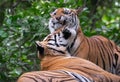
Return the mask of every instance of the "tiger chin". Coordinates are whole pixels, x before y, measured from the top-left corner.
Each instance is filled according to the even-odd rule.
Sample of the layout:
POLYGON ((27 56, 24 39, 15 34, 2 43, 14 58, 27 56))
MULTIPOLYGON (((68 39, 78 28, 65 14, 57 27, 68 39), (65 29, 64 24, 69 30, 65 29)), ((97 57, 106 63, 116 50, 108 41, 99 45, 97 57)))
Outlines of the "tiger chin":
POLYGON ((120 76, 120 47, 119 47, 112 41, 102 36, 98 36, 86 37, 82 31, 80 26, 79 21, 78 15, 81 11, 82 13, 83 8, 74 9, 62 8, 57 8, 51 15, 51 17, 49 23, 49 29, 51 33, 51 37, 54 37, 55 42, 50 44, 54 45, 63 46, 67 48, 67 51, 72 55, 70 56, 74 56, 86 59, 91 61, 105 70, 112 73, 120 76), (72 36, 75 36, 71 38, 68 38, 72 36), (69 31, 64 31, 67 29, 69 31), (62 37, 62 41, 61 39, 62 37), (64 37, 65 36, 67 37, 64 37))
POLYGON ((65 48, 59 47, 53 47, 49 46, 47 41, 45 40, 41 42, 37 41, 36 42, 38 53, 38 57, 42 60, 41 63, 41 71, 37 71, 24 73, 24 74, 20 76, 17 82, 120 82, 120 77, 107 72, 102 69, 96 65, 91 62, 88 61, 80 58, 74 57, 70 57, 69 58, 68 53, 65 48))

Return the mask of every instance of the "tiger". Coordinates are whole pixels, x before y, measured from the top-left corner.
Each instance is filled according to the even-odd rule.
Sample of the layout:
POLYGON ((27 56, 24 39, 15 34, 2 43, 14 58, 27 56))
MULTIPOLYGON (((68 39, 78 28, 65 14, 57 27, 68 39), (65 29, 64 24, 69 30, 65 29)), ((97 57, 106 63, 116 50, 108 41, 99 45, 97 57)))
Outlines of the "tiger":
POLYGON ((82 31, 80 24, 80 19, 79 21, 78 15, 81 11, 82 13, 82 8, 75 9, 63 8, 58 8, 53 12, 51 13, 51 17, 49 23, 49 29, 51 33, 52 37, 53 36, 50 41, 49 40, 50 45, 62 46, 67 47, 68 52, 73 56, 80 57, 88 60, 94 63, 99 66, 105 70, 114 74, 116 74, 120 76, 120 47, 115 44, 112 40, 110 40, 103 36, 97 35, 96 35, 89 37, 85 36, 83 32, 82 31), (55 33, 53 32, 58 31, 55 33), (52 27, 52 31, 51 29, 52 27), (66 28, 68 29, 65 29, 66 28), (75 37, 72 37, 73 36, 75 37))
POLYGON ((91 62, 87 60, 77 57, 68 56, 70 55, 65 47, 59 47, 57 46, 55 47, 47 45, 49 44, 47 40, 46 39, 42 41, 36 41, 37 48, 38 52, 38 57, 41 61, 40 68, 41 66, 41 71, 37 71, 29 72, 23 74, 18 78, 17 82, 120 82, 120 77, 116 75, 115 75, 103 70, 103 69, 91 62))

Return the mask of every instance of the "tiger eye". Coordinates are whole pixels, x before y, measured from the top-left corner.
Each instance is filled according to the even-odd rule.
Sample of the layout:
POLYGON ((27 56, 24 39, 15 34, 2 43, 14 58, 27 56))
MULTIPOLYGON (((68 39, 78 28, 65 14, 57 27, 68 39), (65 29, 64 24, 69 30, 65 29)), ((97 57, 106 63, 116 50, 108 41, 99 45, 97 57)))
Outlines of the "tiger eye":
POLYGON ((56 15, 56 13, 53 14, 56 15))

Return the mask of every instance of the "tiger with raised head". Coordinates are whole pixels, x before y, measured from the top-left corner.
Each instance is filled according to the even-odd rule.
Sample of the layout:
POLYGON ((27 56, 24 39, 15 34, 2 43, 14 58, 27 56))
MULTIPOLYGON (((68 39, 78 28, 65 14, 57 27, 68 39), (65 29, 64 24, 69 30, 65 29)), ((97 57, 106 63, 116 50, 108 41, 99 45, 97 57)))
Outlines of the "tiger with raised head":
POLYGON ((119 47, 112 41, 102 36, 98 36, 86 37, 83 33, 80 26, 79 21, 78 15, 82 10, 82 8, 77 9, 59 8, 58 7, 51 15, 51 17, 49 23, 49 29, 51 33, 52 37, 53 35, 52 39, 49 40, 49 44, 51 45, 62 46, 67 47, 68 52, 72 55, 70 56, 75 56, 83 58, 91 61, 105 70, 114 74, 120 75, 120 47, 119 47), (70 38, 68 37, 73 36, 75 37, 70 38), (66 28, 67 28, 67 30, 63 30, 66 28), (57 31, 56 32, 56 33, 53 32, 57 31))
POLYGON ((49 36, 41 42, 37 41, 36 41, 38 52, 38 57, 40 58, 41 62, 41 71, 37 71, 25 73, 19 77, 18 81, 16 82, 120 82, 120 77, 103 70, 103 69, 91 62, 87 60, 76 57, 68 57, 69 55, 65 47, 63 47, 53 46, 49 45, 48 39, 46 39, 51 37, 49 36))

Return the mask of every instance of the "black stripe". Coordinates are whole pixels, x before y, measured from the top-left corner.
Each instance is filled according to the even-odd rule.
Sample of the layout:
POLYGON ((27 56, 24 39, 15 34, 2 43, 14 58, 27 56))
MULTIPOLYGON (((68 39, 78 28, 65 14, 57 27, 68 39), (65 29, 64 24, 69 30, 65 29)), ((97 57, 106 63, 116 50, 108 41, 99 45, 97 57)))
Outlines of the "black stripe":
MULTIPOLYGON (((36 78, 42 80, 42 82, 46 82, 46 81, 43 77, 43 79, 39 77, 41 76, 34 75, 36 78)), ((40 82, 39 80, 38 82, 40 82)))
POLYGON ((54 46, 54 44, 50 43, 47 44, 50 45, 54 46))
MULTIPOLYGON (((75 22, 74 20, 75 24, 74 26, 78 25, 77 24, 76 15, 74 18, 75 22)), ((76 26, 75 31, 77 28, 76 26)))
POLYGON ((48 79, 49 82, 53 82, 52 79, 54 78, 52 78, 48 79))
POLYGON ((58 36, 60 36, 60 33, 58 33, 58 36))
POLYGON ((59 46, 57 43, 56 35, 55 36, 54 34, 55 44, 58 48, 59 46))
POLYGON ((34 80, 36 82, 38 82, 35 78, 27 76, 21 76, 24 77, 34 80))
POLYGON ((63 54, 65 54, 65 52, 62 52, 64 51, 53 49, 55 48, 48 47, 48 49, 51 49, 63 54))
POLYGON ((73 80, 75 79, 70 78, 72 79, 68 79, 60 81, 61 82, 73 82, 71 80, 75 81, 73 80))
POLYGON ((68 45, 66 44, 59 44, 62 46, 66 47, 68 45))
POLYGON ((73 18, 74 18, 73 13, 72 16, 72 23, 74 23, 75 22, 73 18))
POLYGON ((48 39, 48 41, 56 41, 53 39, 48 39))
POLYGON ((58 42, 62 42, 64 41, 60 41, 58 42))
MULTIPOLYGON (((71 73, 75 78, 76 79, 80 82, 82 82, 82 80, 75 75, 75 74, 71 72, 71 73)), ((81 76, 80 75, 80 77, 81 77, 81 76)))
MULTIPOLYGON (((69 46, 68 45, 67 50, 70 54, 71 53, 70 50, 69 46)), ((72 54, 71 55, 72 57, 72 54)))
POLYGON ((96 65, 98 65, 98 56, 97 58, 96 65))
POLYGON ((88 80, 85 78, 86 77, 81 77, 84 78, 85 82, 86 82, 89 80, 89 81, 94 82, 89 79, 88 80))
POLYGON ((118 55, 116 53, 114 54, 115 64, 113 62, 113 67, 114 65, 115 69, 118 64, 117 63, 118 59, 118 55))

